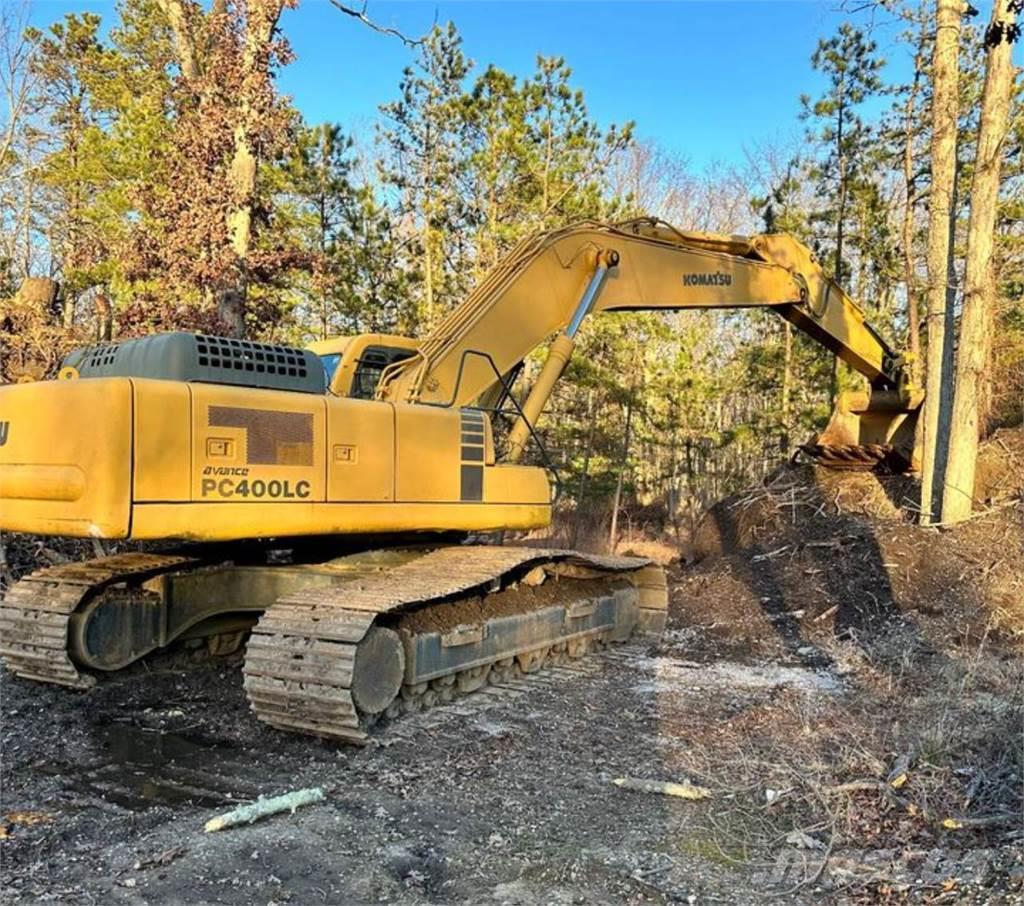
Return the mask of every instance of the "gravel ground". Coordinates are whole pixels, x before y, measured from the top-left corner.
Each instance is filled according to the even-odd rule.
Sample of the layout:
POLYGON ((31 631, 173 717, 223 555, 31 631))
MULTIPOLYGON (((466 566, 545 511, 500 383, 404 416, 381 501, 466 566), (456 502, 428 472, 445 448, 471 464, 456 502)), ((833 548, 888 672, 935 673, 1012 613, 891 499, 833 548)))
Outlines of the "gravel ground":
MULTIPOLYGON (((731 779, 723 764, 695 773, 689 743, 695 728, 709 736, 732 724, 783 714, 794 705, 811 720, 816 709, 841 707, 852 692, 851 675, 789 664, 725 661, 702 664, 677 653, 687 649, 688 631, 676 628, 658 649, 634 643, 395 722, 370 747, 356 749, 283 734, 257 724, 246 707, 238 670, 209 663, 109 681, 85 696, 0 675, 3 706, 2 897, 8 903, 508 903, 756 903, 770 891, 781 902, 817 901, 825 894, 844 900, 851 864, 865 872, 865 860, 885 858, 884 877, 902 879, 904 898, 925 900, 934 889, 911 864, 894 876, 891 854, 833 851, 830 864, 847 873, 817 872, 823 853, 814 837, 736 848, 746 824, 730 829, 731 779), (325 803, 208 836, 203 823, 240 801, 310 786, 325 787, 325 803), (713 797, 699 803, 620 789, 609 781, 621 775, 709 784, 713 797)), ((917 852, 917 860, 954 860, 935 872, 958 877, 965 902, 1019 902, 1006 880, 1018 854, 975 847, 973 853, 917 852)))
POLYGON ((354 749, 282 734, 258 724, 247 710, 237 670, 207 665, 107 682, 86 696, 3 676, 3 807, 8 824, 2 847, 4 901, 257 903, 430 902, 572 903, 680 900, 736 902, 756 898, 751 886, 758 865, 736 865, 710 852, 695 824, 708 805, 618 789, 609 780, 622 775, 679 780, 672 737, 664 732, 713 687, 729 709, 750 707, 785 684, 811 695, 837 693, 833 680, 800 670, 721 665, 690 686, 677 674, 702 672, 633 644, 564 668, 556 668, 395 723, 370 748, 354 749), (201 825, 231 802, 315 785, 328 789, 325 803, 238 829, 205 835, 201 825))

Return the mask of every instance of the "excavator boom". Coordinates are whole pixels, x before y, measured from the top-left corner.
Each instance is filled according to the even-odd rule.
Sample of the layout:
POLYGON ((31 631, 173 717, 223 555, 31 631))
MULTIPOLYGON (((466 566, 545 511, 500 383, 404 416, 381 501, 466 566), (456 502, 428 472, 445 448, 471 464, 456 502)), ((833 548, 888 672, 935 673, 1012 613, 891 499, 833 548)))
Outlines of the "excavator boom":
POLYGON ((599 267, 608 269, 591 311, 771 308, 829 349, 879 388, 896 388, 902 379, 901 362, 877 332, 866 323, 862 309, 822 272, 809 249, 785 234, 740 238, 681 232, 659 221, 644 219, 613 225, 588 222, 537 234, 521 242, 421 344, 418 356, 388 370, 378 390, 379 398, 458 405, 471 404, 495 382, 495 369, 504 374, 552 334, 570 325, 579 300, 599 267))
POLYGON ((520 459, 528 436, 572 352, 573 341, 581 320, 591 311, 771 308, 868 379, 871 393, 849 394, 839 400, 831 424, 808 452, 833 467, 906 469, 914 463, 914 426, 922 395, 909 386, 903 360, 866 321, 862 308, 825 274, 809 249, 785 233, 744 238, 685 232, 654 219, 640 219, 614 225, 586 222, 533 235, 519 244, 421 344, 417 355, 387 369, 378 387, 378 399, 465 407, 488 397, 502 378, 550 335, 562 331, 550 348, 548 361, 524 406, 524 414, 512 431, 509 460, 520 459))

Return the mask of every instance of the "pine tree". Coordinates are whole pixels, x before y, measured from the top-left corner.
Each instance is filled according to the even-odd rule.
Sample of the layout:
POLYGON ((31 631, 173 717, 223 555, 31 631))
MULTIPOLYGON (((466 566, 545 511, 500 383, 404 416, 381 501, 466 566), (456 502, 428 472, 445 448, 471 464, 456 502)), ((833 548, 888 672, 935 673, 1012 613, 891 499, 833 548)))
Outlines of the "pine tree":
POLYGON ((284 206, 279 203, 279 226, 288 226, 282 221, 291 221, 309 276, 307 289, 309 316, 319 323, 318 336, 322 339, 337 333, 336 314, 350 314, 341 293, 343 277, 338 266, 341 247, 352 241, 346 229, 352 218, 351 210, 358 202, 351 180, 354 162, 351 156, 352 142, 336 124, 324 123, 299 130, 282 170, 283 194, 290 204, 290 210, 281 210, 284 206))
MULTIPOLYGON (((884 64, 876 53, 877 47, 861 30, 844 22, 833 37, 821 40, 810 60, 814 69, 824 74, 829 82, 826 92, 815 101, 806 95, 801 98, 803 119, 816 124, 817 128, 809 137, 824 148, 824 156, 813 163, 810 173, 827 205, 817 218, 830 229, 832 249, 832 276, 841 285, 848 285, 852 272, 847 257, 847 235, 855 227, 850 223, 852 195, 871 180, 870 166, 871 130, 858 110, 867 99, 881 91, 882 83, 878 74, 884 64)), ((831 394, 834 401, 839 389, 839 361, 836 357, 833 372, 831 394)))
POLYGON ((469 144, 468 177, 469 194, 472 200, 476 253, 474 258, 476 279, 480 278, 525 233, 526 202, 523 186, 527 150, 526 97, 517 79, 494 66, 489 66, 477 80, 464 100, 462 111, 466 119, 469 144))
POLYGON ((66 321, 70 327, 74 297, 84 286, 83 272, 95 264, 98 256, 97 238, 90 225, 89 211, 95 199, 96 187, 94 145, 101 134, 100 117, 92 94, 92 80, 104 53, 99 39, 100 17, 90 13, 67 16, 63 21, 53 24, 45 35, 35 35, 39 45, 32 66, 40 87, 35 103, 46 112, 46 122, 49 128, 49 149, 42 166, 42 181, 48 190, 51 254, 58 261, 68 303, 66 321))
POLYGON ((528 216, 532 228, 543 229, 590 217, 600 217, 613 212, 614 206, 603 193, 615 157, 632 142, 633 122, 626 123, 621 129, 613 125, 603 133, 589 115, 582 90, 572 88, 569 81, 573 73, 563 58, 538 56, 536 72, 525 85, 527 153, 525 157, 524 192, 529 205, 528 216))
POLYGON ((919 269, 917 213, 923 195, 924 169, 920 161, 927 155, 926 141, 928 129, 926 119, 927 61, 930 21, 927 0, 919 0, 918 5, 904 8, 901 16, 909 27, 900 37, 911 51, 913 66, 910 82, 892 89, 896 99, 890 112, 883 122, 880 138, 886 150, 889 165, 895 167, 898 163, 902 185, 902 208, 899 228, 906 345, 911 355, 909 370, 914 384, 920 384, 922 360, 920 309, 922 290, 919 269))
POLYGON ((389 153, 381 174, 385 184, 393 187, 401 194, 400 218, 413 224, 419 257, 418 280, 422 292, 417 314, 417 322, 429 327, 465 289, 464 251, 461 247, 465 217, 464 204, 457 190, 466 164, 464 152, 465 122, 461 109, 463 102, 462 84, 472 65, 461 50, 462 40, 452 22, 444 28, 436 26, 421 44, 415 65, 405 70, 400 86, 401 98, 380 108, 387 122, 380 135, 389 153))

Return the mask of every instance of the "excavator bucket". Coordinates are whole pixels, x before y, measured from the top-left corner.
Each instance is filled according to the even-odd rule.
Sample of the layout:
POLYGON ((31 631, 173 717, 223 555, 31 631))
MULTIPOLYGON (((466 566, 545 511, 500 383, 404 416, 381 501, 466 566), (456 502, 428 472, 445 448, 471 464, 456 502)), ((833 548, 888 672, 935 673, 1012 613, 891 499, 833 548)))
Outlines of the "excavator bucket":
POLYGON ((841 394, 828 424, 816 442, 801 446, 801 450, 823 466, 831 469, 899 473, 918 471, 920 459, 915 444, 917 423, 924 395, 922 391, 899 392, 894 390, 873 390, 869 392, 849 391, 841 394))

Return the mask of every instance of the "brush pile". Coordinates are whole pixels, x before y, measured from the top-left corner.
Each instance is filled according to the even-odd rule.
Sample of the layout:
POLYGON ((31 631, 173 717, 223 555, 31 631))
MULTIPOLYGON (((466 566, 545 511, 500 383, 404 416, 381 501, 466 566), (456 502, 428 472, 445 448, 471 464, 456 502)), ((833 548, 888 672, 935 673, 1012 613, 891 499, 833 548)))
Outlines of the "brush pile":
POLYGON ((1018 888, 1024 869, 1021 828, 1024 706, 1024 496, 1024 432, 1000 432, 985 447, 980 457, 978 507, 973 519, 952 528, 917 526, 918 488, 910 478, 829 472, 800 464, 780 468, 765 484, 721 501, 707 512, 693 537, 692 563, 676 571, 664 654, 712 664, 726 660, 800 668, 838 683, 839 694, 815 697, 791 691, 716 721, 713 731, 684 736, 694 775, 725 773, 738 793, 709 829, 723 847, 736 838, 776 850, 796 889, 840 890, 852 902, 992 902, 1018 888))

